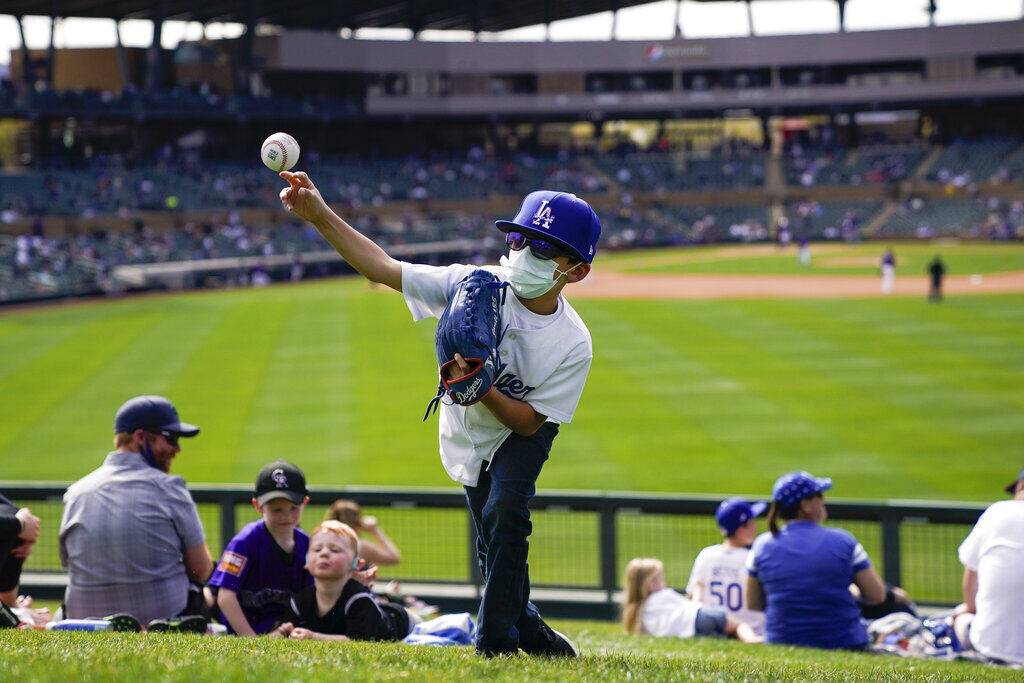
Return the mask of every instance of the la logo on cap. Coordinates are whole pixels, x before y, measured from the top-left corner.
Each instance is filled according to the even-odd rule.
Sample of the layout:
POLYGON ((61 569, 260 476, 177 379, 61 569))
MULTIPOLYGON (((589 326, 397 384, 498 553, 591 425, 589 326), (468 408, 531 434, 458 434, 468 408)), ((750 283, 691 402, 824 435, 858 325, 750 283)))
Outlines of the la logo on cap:
POLYGON ((277 468, 272 472, 271 476, 275 484, 279 488, 286 488, 288 485, 287 479, 284 472, 281 468, 277 468))
POLYGON ((542 201, 538 210, 533 217, 532 225, 538 225, 545 229, 550 229, 551 223, 556 219, 552 214, 551 209, 548 205, 550 201, 546 199, 542 201))

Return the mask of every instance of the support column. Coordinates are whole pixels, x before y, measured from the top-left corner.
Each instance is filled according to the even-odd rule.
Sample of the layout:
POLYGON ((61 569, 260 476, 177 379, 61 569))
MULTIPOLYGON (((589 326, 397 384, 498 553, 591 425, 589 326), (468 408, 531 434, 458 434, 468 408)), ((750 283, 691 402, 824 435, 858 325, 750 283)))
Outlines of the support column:
POLYGON ((611 33, 610 40, 614 41, 617 40, 617 28, 618 16, 620 8, 620 3, 616 0, 612 6, 612 18, 611 33))
POLYGON ((147 91, 159 90, 162 85, 162 48, 161 44, 163 24, 166 14, 166 0, 160 0, 154 5, 152 17, 153 27, 153 34, 152 41, 147 53, 147 70, 145 86, 147 91))
POLYGON ((239 92, 243 94, 251 94, 251 78, 253 71, 253 63, 255 31, 258 19, 258 11, 257 0, 247 0, 246 29, 242 39, 242 46, 240 83, 239 92))
POLYGON ((682 18, 681 14, 682 10, 682 0, 677 0, 675 14, 675 30, 674 35, 675 39, 680 40, 684 38, 682 28, 682 18))
POLYGON ((752 12, 752 0, 746 0, 746 11, 748 22, 748 32, 751 37, 756 35, 754 30, 752 12))
POLYGON ((55 31, 57 19, 55 15, 56 7, 55 1, 52 5, 49 40, 46 69, 46 83, 52 90, 54 81, 55 45, 55 31))
POLYGON ((21 14, 17 18, 21 42, 22 62, 22 79, 27 85, 31 86, 34 79, 34 70, 26 40, 23 22, 24 18, 21 14))
POLYGON ((131 77, 120 29, 120 18, 114 18, 115 27, 116 47, 116 53, 122 84, 122 91, 131 84, 131 77))
POLYGON ((846 0, 837 0, 838 9, 839 17, 839 32, 845 32, 845 18, 846 0))

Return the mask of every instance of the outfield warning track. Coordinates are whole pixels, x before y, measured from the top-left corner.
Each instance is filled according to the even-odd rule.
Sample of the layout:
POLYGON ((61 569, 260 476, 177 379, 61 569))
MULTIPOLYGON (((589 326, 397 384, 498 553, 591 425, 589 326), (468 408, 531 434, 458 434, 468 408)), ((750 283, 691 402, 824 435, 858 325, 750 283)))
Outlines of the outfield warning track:
MULTIPOLYGON (((570 298, 637 299, 665 299, 788 298, 882 297, 880 277, 871 276, 801 275, 680 274, 637 274, 594 270, 584 281, 571 287, 566 293, 570 298)), ((992 294, 1024 292, 1024 271, 949 277, 944 280, 942 293, 950 295, 992 294)), ((896 276, 892 296, 926 296, 930 286, 927 276, 896 276)))

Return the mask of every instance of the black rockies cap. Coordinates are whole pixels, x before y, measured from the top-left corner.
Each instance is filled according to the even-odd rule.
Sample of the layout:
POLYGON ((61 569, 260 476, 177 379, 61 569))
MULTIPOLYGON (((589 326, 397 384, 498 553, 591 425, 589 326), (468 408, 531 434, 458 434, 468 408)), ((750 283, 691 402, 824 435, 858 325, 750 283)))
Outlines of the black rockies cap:
POLYGON ((255 497, 258 505, 262 506, 274 498, 285 498, 298 505, 302 504, 308 494, 304 473, 300 468, 282 459, 280 459, 263 467, 260 471, 256 481, 255 497))

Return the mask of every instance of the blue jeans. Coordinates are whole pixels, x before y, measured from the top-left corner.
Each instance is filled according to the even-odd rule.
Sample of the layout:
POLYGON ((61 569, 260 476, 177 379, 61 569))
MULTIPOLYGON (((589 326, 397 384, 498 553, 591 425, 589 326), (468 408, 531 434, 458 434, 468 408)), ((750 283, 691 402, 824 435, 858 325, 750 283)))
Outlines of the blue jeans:
POLYGON ((495 453, 488 468, 481 471, 477 486, 465 488, 467 502, 477 529, 477 553, 485 586, 478 614, 476 644, 478 650, 491 653, 517 653, 521 642, 540 638, 540 616, 535 606, 529 601, 528 554, 528 538, 532 531, 528 506, 536 491, 536 481, 548 456, 558 425, 546 422, 536 433, 529 437, 510 434, 495 453))

